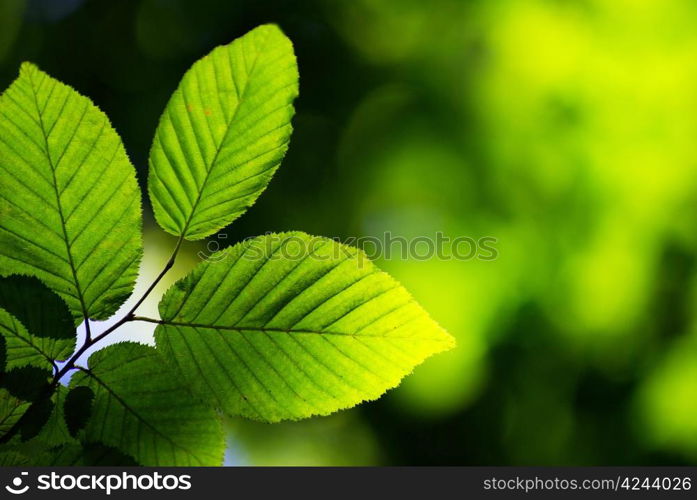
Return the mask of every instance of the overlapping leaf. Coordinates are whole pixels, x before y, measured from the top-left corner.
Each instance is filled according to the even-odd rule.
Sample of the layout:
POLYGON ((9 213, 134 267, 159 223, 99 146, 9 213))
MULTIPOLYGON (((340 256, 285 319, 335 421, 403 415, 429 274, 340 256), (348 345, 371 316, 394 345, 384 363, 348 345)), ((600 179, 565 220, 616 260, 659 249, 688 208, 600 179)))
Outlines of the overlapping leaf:
POLYGON ((74 388, 68 393, 64 399, 63 415, 66 428, 70 435, 74 437, 84 428, 92 412, 92 405, 94 398, 94 393, 89 387, 79 386, 74 388))
POLYGON ((290 123, 294 111, 292 103, 298 92, 298 72, 291 42, 275 25, 264 25, 255 29, 228 45, 219 47, 193 65, 183 78, 168 104, 159 124, 150 155, 149 192, 157 222, 168 232, 192 240, 201 239, 221 229, 243 213, 257 198, 266 187, 285 154, 292 129, 290 123))
POLYGON ((44 424, 48 414, 53 403, 47 397, 48 382, 51 373, 49 370, 34 366, 22 366, 22 367, 5 370, 0 370, 0 442, 4 442, 18 433, 22 434, 24 440, 32 438, 44 424))
POLYGON ((0 334, 5 338, 10 350, 8 364, 10 368, 27 364, 37 364, 41 366, 54 360, 63 360, 74 350, 75 340, 75 330, 72 316, 65 302, 35 277, 13 275, 0 279, 0 334))
POLYGON ((25 62, 21 68, 19 77, 0 97, 0 274, 23 273, 37 276, 65 299, 75 319, 86 317, 105 319, 114 313, 132 291, 142 249, 140 195, 133 168, 117 135, 104 114, 89 99, 25 62))
POLYGON ((99 442, 115 447, 144 465, 161 466, 219 465, 222 460, 224 441, 220 420, 215 413, 190 396, 175 374, 168 370, 156 350, 151 347, 132 343, 123 343, 110 346, 93 354, 89 360, 89 372, 76 373, 71 382, 71 386, 87 386, 94 392, 91 415, 84 431, 85 440, 99 442))
POLYGON ((0 387, 0 440, 17 425, 19 421, 32 404, 30 402, 24 401, 14 396, 6 389, 0 387))
MULTIPOLYGON (((68 427, 68 423, 66 420, 66 400, 69 393, 67 388, 59 384, 51 396, 52 410, 45 424, 36 438, 39 442, 52 447, 59 445, 70 444, 76 444, 77 442, 71 434, 68 427)), ((88 417, 90 413, 86 413, 84 417, 88 417)))
POLYGON ((65 302, 38 279, 32 276, 12 275, 0 278, 0 307, 14 316, 35 336, 48 337, 60 339, 72 339, 75 335, 75 327, 69 310, 65 302))
POLYGON ((428 356, 453 347, 453 339, 432 320, 400 284, 370 263, 362 252, 327 239, 311 237, 302 233, 288 233, 279 235, 268 235, 244 242, 214 255, 168 291, 160 304, 161 325, 156 330, 157 344, 177 368, 179 377, 187 381, 202 398, 230 414, 268 421, 303 418, 316 414, 324 415, 377 397, 392 387, 428 356))
POLYGON ((6 357, 6 369, 8 370, 29 365, 51 369, 53 359, 61 359, 70 353, 73 341, 66 342, 48 337, 37 337, 29 333, 16 318, 0 308, 0 335, 4 338, 6 357))

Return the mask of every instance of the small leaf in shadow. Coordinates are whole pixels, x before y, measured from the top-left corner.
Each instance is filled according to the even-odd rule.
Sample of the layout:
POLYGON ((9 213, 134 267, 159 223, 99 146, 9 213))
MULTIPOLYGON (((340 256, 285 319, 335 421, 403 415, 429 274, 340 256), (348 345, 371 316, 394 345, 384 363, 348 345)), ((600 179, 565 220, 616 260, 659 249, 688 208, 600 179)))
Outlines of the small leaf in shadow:
POLYGON ((79 386, 71 389, 65 400, 64 407, 64 413, 67 426, 70 433, 75 438, 77 433, 86 426, 88 420, 91 414, 92 405, 94 398, 94 393, 89 387, 83 386, 79 386))
POLYGON ((48 386, 51 373, 44 369, 33 366, 26 366, 24 367, 16 368, 4 373, 0 373, 0 387, 5 389, 13 396, 21 400, 33 402, 46 395, 45 390, 48 386))
POLYGON ((23 441, 27 441, 37 436, 41 431, 47 422, 53 410, 54 403, 49 399, 42 399, 32 404, 32 405, 19 422, 21 436, 23 441))
POLYGON ((0 278, 0 307, 19 320, 29 333, 37 337, 47 337, 59 339, 72 338, 75 334, 75 326, 73 318, 66 303, 40 280, 34 277, 21 275, 12 275, 0 278))

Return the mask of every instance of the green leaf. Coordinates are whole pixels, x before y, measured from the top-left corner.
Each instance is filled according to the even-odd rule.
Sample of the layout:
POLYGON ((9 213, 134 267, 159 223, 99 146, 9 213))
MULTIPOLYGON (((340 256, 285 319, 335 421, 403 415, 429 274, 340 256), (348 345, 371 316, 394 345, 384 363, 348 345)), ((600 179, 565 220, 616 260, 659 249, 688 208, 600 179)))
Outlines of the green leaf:
POLYGON ((54 359, 62 359, 69 355, 74 345, 74 339, 56 339, 45 337, 36 337, 30 334, 18 320, 4 310, 0 308, 0 335, 4 338, 5 346, 6 370, 29 365, 50 369, 54 359))
POLYGON ((27 441, 38 436, 51 417, 54 412, 54 404, 52 400, 48 398, 43 398, 33 403, 21 419, 20 423, 21 439, 27 441))
POLYGON ((17 329, 6 315, 0 316, 0 329, 11 338, 10 344, 12 348, 13 365, 22 360, 27 361, 25 354, 29 352, 33 353, 30 357, 40 355, 48 360, 63 360, 73 352, 75 344, 75 329, 72 316, 65 302, 35 277, 14 275, 0 279, 0 307, 19 321, 26 330, 17 329), (35 346, 35 349, 27 350, 28 346, 35 346), (19 337, 15 334, 19 332, 24 333, 19 337))
POLYGON ((139 465, 134 459, 120 452, 115 448, 106 446, 100 443, 91 443, 77 444, 73 443, 53 448, 45 451, 35 458, 31 465, 36 466, 135 466, 139 465))
POLYGON ((276 25, 262 25, 226 46, 218 47, 191 67, 172 96, 161 118, 150 153, 149 192, 157 222, 166 232, 192 240, 201 239, 220 230, 242 214, 251 206, 266 187, 286 152, 292 129, 290 122, 294 112, 292 103, 298 93, 298 70, 291 42, 276 25))
POLYGON ((49 380, 51 376, 51 371, 46 369, 34 366, 22 366, 5 372, 0 374, 0 387, 8 390, 13 396, 23 400, 33 402, 37 401, 43 397, 48 397, 49 380))
POLYGON ((0 373, 0 440, 7 439, 12 436, 6 436, 12 431, 11 435, 15 434, 20 429, 27 440, 35 427, 35 423, 40 422, 42 401, 50 401, 42 397, 47 396, 46 392, 50 371, 32 366, 25 366, 0 373))
POLYGON ((31 403, 15 397, 6 389, 0 388, 0 438, 4 437, 7 433, 15 427, 31 405, 31 403))
POLYGON ((70 391, 65 399, 64 408, 65 421, 68 429, 71 436, 75 437, 85 426, 91 414, 94 397, 93 391, 89 387, 79 386, 74 388, 70 391))
POLYGON ((1 427, 0 438, 11 438, 5 434, 16 435, 17 431, 21 432, 22 440, 28 440, 37 435, 48 419, 53 405, 48 393, 51 371, 34 366, 22 366, 0 374, 0 399, 2 399, 0 414, 1 427))
POLYGON ((93 392, 92 414, 83 435, 87 441, 98 441, 117 448, 146 466, 160 466, 221 465, 225 443, 220 420, 215 413, 190 396, 176 374, 170 371, 157 352, 151 347, 133 343, 123 343, 110 346, 93 354, 89 360, 89 371, 77 373, 71 381, 71 387, 88 386, 93 392))
POLYGON ((19 77, 0 97, 0 274, 30 274, 38 277, 65 300, 76 320, 87 317, 105 319, 112 315, 132 292, 142 251, 140 195, 133 167, 127 157, 120 139, 105 115, 87 98, 42 72, 32 64, 24 63, 21 68, 19 77))
MULTIPOLYGON (((6 345, 7 343, 4 336, 0 333, 0 374, 4 373, 6 369, 7 350, 6 345)), ((1 326, 2 323, 0 321, 0 332, 2 327, 1 326)))
POLYGON ((43 337, 50 337, 60 339, 72 339, 75 335, 75 327, 69 310, 65 302, 38 279, 32 276, 13 275, 6 277, 0 278, 0 307, 11 314, 23 324, 32 335, 43 337))
POLYGON ((16 451, 12 450, 5 451, 0 451, 0 467, 22 467, 26 466, 31 465, 30 459, 24 455, 16 451))
POLYGON ((379 397, 430 355, 451 348, 455 341, 430 318, 402 286, 371 263, 362 252, 325 238, 312 237, 300 232, 258 237, 214 254, 171 288, 160 303, 161 324, 156 331, 157 344, 177 368, 178 376, 189 383, 197 395, 228 413, 270 422, 325 414, 379 397))
MULTIPOLYGON (((67 388, 59 384, 51 397, 52 407, 52 411, 45 424, 38 435, 36 436, 36 440, 40 442, 45 446, 54 446, 75 443, 77 442, 71 434, 68 427, 67 408, 67 399, 69 392, 67 388)), ((86 413, 83 418, 87 418, 90 413, 86 413)))

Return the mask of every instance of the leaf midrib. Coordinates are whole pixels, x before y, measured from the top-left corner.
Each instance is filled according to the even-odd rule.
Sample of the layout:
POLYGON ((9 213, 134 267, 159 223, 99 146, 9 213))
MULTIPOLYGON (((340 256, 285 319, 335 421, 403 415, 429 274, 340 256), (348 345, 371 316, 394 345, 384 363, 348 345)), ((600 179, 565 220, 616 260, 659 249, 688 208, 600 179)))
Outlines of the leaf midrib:
MULTIPOLYGON (((257 62, 262 55, 268 41, 269 33, 267 32, 257 52, 257 54, 248 72, 246 81, 241 93, 235 84, 236 92, 238 96, 238 103, 228 122, 227 129, 216 151, 204 178, 191 209, 190 213, 181 232, 181 237, 185 236, 194 217, 209 178, 216 165, 218 157, 223 148, 222 146, 227 139, 230 133, 231 127, 234 122, 241 107, 247 91, 249 87, 249 82, 256 68, 257 62)), ((187 104, 185 99, 183 103, 187 104)))
MULTIPOLYGON (((37 94, 38 90, 34 80, 34 73, 30 71, 29 78, 31 84, 32 94, 36 108, 40 128, 44 141, 45 152, 52 175, 52 186, 55 192, 57 211, 60 218, 61 226, 68 262, 76 289, 77 297, 81 307, 83 319, 88 322, 88 314, 84 297, 77 275, 77 272, 70 246, 69 241, 66 224, 61 201, 60 194, 58 190, 55 169, 51 155, 48 140, 41 109, 39 106, 37 94)), ((70 98, 66 95, 65 99, 66 101, 70 98)), ((71 145, 67 144, 66 150, 71 145)), ((60 119, 60 117, 56 117, 56 121, 60 119)), ((59 84, 54 83, 54 86, 59 84)))
POLYGON ((438 342, 447 343, 445 340, 429 337, 423 338, 416 336, 399 336, 353 333, 332 331, 305 329, 279 328, 269 327, 213 325, 165 320, 155 320, 146 318, 136 317, 137 320, 157 323, 163 326, 187 327, 197 329, 208 329, 224 331, 247 332, 245 331, 258 332, 265 332, 295 334, 307 334, 348 337, 357 338, 375 338, 405 340, 426 340, 438 342))
POLYGON ((126 403, 122 397, 118 394, 105 382, 90 370, 85 368, 80 368, 87 376, 91 378, 106 390, 108 394, 116 400, 124 409, 126 411, 131 414, 144 425, 152 430, 156 434, 161 437, 172 446, 185 452, 188 456, 197 460, 198 462, 196 455, 186 448, 180 445, 174 441, 168 436, 144 418, 136 411, 126 403))

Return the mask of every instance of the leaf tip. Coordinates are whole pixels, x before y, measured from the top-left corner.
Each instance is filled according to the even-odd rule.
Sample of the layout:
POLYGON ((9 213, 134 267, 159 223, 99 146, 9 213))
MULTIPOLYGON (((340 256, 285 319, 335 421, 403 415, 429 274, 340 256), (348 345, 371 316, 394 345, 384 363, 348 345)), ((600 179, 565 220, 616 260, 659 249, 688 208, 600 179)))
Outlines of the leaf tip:
POLYGON ((34 63, 29 61, 25 61, 21 63, 19 73, 20 76, 26 76, 30 77, 42 73, 38 66, 34 63))
POLYGON ((282 30, 277 23, 266 23, 261 25, 260 25, 250 31, 253 32, 269 34, 273 33, 277 34, 281 34, 285 36, 282 30))
POLYGON ((247 36, 251 35, 267 42, 275 39, 275 42, 285 44, 292 50, 293 44, 290 38, 285 33, 279 25, 275 23, 267 23, 258 26, 250 31, 247 36))
POLYGON ((443 332, 445 340, 445 344, 446 344, 444 349, 443 352, 452 350, 453 349, 457 347, 457 341, 455 337, 445 330, 443 330, 443 332))

